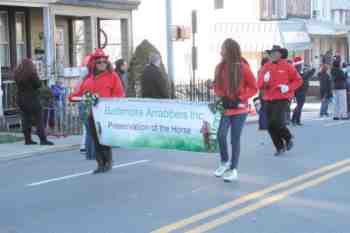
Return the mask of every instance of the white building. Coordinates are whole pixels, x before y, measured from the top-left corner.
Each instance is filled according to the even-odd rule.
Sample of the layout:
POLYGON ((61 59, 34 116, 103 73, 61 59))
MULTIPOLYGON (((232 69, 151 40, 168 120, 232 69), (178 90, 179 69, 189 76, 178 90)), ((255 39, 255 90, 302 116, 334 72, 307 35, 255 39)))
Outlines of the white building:
MULTIPOLYGON (((243 55, 249 62, 254 71, 258 70, 264 51, 271 48, 273 44, 281 45, 289 49, 291 57, 295 55, 300 55, 304 57, 306 62, 317 67, 320 62, 320 56, 330 49, 334 52, 339 52, 345 60, 349 59, 348 33, 350 29, 346 26, 350 23, 350 0, 246 0, 242 1, 234 0, 173 0, 173 25, 191 26, 191 10, 198 10, 198 32, 196 36, 199 55, 197 77, 201 79, 212 79, 215 66, 220 60, 220 47, 223 40, 229 37, 238 41, 242 48, 243 55)), ((160 49, 164 57, 166 56, 165 13, 165 0, 143 0, 138 12, 134 14, 135 41, 136 45, 143 39, 148 38, 160 49)), ((191 54, 192 40, 174 42, 175 80, 189 81, 191 77, 191 54)))
POLYGON ((318 58, 323 54, 330 50, 334 53, 339 53, 342 57, 344 62, 349 62, 349 36, 350 14, 350 0, 312 0, 312 19, 308 20, 307 24, 308 32, 312 39, 313 45, 312 53, 312 57, 316 64, 320 62, 318 58))

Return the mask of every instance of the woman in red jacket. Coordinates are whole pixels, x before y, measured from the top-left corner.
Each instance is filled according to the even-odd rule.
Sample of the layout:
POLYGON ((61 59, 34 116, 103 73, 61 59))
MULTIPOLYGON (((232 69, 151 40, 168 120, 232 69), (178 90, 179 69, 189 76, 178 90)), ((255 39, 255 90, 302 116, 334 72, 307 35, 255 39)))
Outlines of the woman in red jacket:
POLYGON ((220 177, 224 176, 224 180, 229 182, 237 179, 238 175, 237 168, 239 160, 240 150, 240 139, 243 127, 249 111, 248 106, 248 100, 256 94, 258 90, 255 78, 247 62, 241 55, 241 50, 239 44, 235 41, 227 38, 223 44, 221 54, 223 59, 217 66, 215 73, 214 90, 216 96, 221 98, 223 105, 226 111, 221 119, 218 133, 218 137, 221 159, 221 165, 215 172, 215 176, 220 177), (231 127, 231 135, 232 155, 231 162, 229 162, 227 143, 227 139, 228 131, 231 127))
POLYGON ((263 99, 266 103, 266 109, 268 121, 268 131, 276 148, 277 152, 274 154, 278 156, 282 155, 286 150, 291 150, 293 146, 292 136, 286 125, 285 119, 286 113, 289 108, 289 100, 293 98, 297 89, 303 84, 303 80, 295 68, 284 59, 284 54, 286 50, 278 46, 273 46, 272 50, 268 51, 271 57, 272 62, 264 65, 259 75, 258 86, 264 93, 263 99))
MULTIPOLYGON (((88 76, 83 82, 80 87, 78 91, 74 93, 70 96, 71 101, 78 99, 75 97, 81 97, 87 92, 95 94, 99 97, 109 98, 110 97, 124 97, 124 91, 120 79, 116 73, 114 72, 111 64, 108 60, 108 56, 104 53, 102 49, 96 49, 95 53, 91 57, 89 66, 92 68, 92 72, 88 76)), ((96 129, 92 113, 89 116, 88 123, 95 146, 96 152, 96 160, 99 167, 94 171, 95 175, 97 173, 106 172, 112 169, 113 162, 112 159, 112 152, 111 147, 100 144, 98 138, 96 129)))

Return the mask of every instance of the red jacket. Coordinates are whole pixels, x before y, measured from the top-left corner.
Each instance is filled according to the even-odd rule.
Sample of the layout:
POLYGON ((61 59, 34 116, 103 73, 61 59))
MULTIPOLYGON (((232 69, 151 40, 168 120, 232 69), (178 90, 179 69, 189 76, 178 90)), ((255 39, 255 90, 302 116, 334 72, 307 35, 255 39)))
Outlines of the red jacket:
POLYGON ((226 96, 233 100, 238 97, 241 102, 242 106, 236 109, 231 109, 226 111, 224 115, 236 115, 245 113, 249 113, 248 100, 256 94, 258 90, 257 87, 256 80, 251 70, 249 65, 246 61, 242 59, 241 63, 243 75, 243 79, 241 81, 237 94, 233 93, 230 93, 228 86, 229 86, 229 82, 227 72, 227 65, 224 63, 220 63, 216 68, 216 77, 223 78, 224 80, 224 87, 220 87, 218 84, 218 80, 215 80, 214 85, 214 91, 216 96, 222 97, 226 96))
POLYGON ((303 80, 295 68, 285 60, 283 59, 276 64, 272 63, 268 63, 263 66, 259 73, 258 86, 264 93, 263 98, 266 101, 290 99, 294 97, 296 90, 303 84, 303 80), (282 84, 288 85, 289 89, 288 93, 282 94, 280 87, 281 83, 282 84), (264 81, 264 77, 267 72, 270 72, 270 81, 266 83, 264 81))
POLYGON ((92 74, 89 75, 83 82, 80 86, 79 90, 73 93, 69 96, 70 101, 74 101, 71 99, 74 97, 80 97, 84 95, 84 93, 88 91, 94 94, 98 94, 99 97, 124 97, 124 91, 120 79, 116 73, 114 72, 110 73, 109 71, 105 71, 94 78, 92 74))

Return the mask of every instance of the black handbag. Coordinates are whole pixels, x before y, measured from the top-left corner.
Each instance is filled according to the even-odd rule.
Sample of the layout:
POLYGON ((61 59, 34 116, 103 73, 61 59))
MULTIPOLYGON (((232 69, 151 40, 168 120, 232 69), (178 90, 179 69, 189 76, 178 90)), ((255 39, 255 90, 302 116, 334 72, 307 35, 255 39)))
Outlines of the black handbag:
POLYGON ((235 100, 232 100, 227 97, 222 97, 222 101, 224 109, 237 109, 239 107, 240 101, 237 97, 235 100))

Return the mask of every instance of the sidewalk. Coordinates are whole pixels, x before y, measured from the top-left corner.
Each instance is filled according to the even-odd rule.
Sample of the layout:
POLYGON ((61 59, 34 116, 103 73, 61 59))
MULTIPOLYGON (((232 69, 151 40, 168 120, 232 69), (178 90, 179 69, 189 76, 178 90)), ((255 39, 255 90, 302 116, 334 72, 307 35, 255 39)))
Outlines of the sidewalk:
MULTIPOLYGON (((79 149, 80 144, 81 140, 81 136, 68 136, 70 137, 63 138, 49 137, 49 140, 53 141, 56 144, 53 146, 42 146, 38 145, 32 146, 28 146, 24 145, 23 141, 21 142, 12 143, 4 144, 0 144, 0 162, 7 161, 15 160, 35 156, 46 155, 50 153, 60 152, 79 149)), ((318 112, 320 108, 320 103, 306 103, 304 107, 304 112, 318 112)), ((258 116, 256 115, 254 116, 250 115, 247 120, 247 124, 254 124, 258 122, 258 116)), ((34 136, 34 140, 38 142, 40 140, 34 136)), ((293 110, 296 104, 292 104, 292 108, 293 110)), ((5 132, 0 134, 6 134, 5 132)))
MULTIPOLYGON (((70 136, 65 138, 49 137, 49 140, 56 144, 53 146, 44 146, 36 145, 30 146, 24 145, 24 141, 16 142, 17 143, 0 144, 0 162, 20 159, 35 156, 46 155, 49 153, 61 152, 66 151, 79 149, 80 144, 81 140, 81 136, 70 136)), ((39 142, 39 140, 36 136, 32 136, 34 141, 39 142)), ((6 133, 0 133, 3 134, 8 134, 6 133)))

